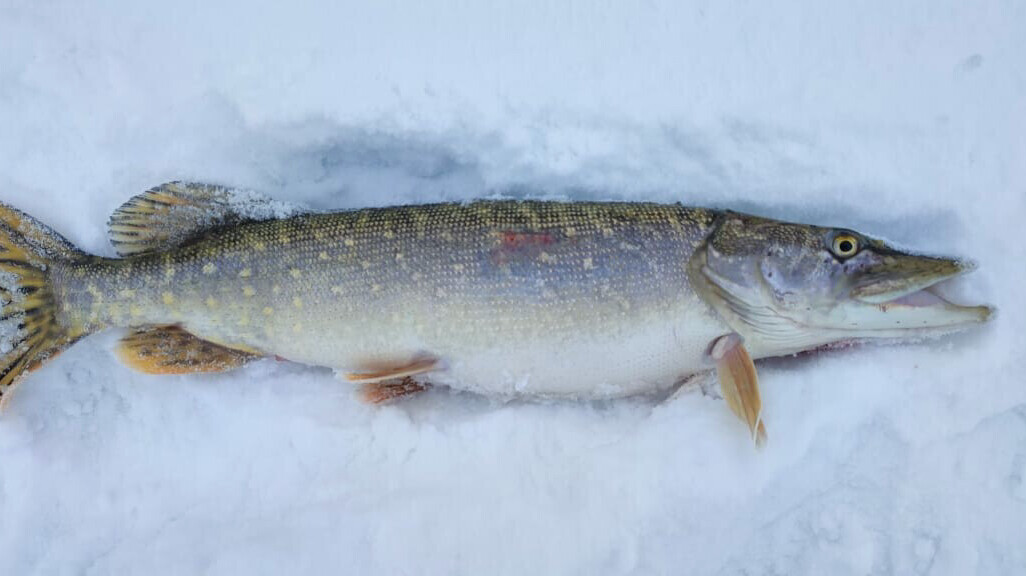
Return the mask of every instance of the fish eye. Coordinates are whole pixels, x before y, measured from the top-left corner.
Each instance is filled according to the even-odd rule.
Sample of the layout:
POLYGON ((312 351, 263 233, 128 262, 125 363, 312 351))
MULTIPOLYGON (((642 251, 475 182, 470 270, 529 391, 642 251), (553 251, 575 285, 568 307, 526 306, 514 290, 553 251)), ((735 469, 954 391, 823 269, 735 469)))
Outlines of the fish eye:
POLYGON ((840 258, 847 258, 856 254, 859 249, 859 243, 856 237, 849 234, 842 234, 835 237, 832 244, 832 250, 835 255, 840 258))

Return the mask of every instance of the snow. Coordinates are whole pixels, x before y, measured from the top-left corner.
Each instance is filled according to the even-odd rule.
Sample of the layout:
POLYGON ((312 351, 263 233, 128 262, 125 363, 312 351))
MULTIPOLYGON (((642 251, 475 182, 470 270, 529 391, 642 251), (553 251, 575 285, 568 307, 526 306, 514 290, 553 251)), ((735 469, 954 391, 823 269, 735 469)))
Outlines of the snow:
POLYGON ((261 220, 279 218, 286 218, 301 213, 305 210, 298 205, 266 197, 252 190, 243 190, 232 188, 225 188, 224 192, 227 206, 231 213, 236 214, 243 218, 255 220, 261 220))
MULTIPOLYGON (((24 331, 18 327, 24 319, 24 313, 11 313, 9 318, 0 320, 0 354, 6 354, 12 351, 16 345, 24 339, 24 331)), ((13 273, 6 271, 0 271, 0 289, 4 294, 4 306, 8 304, 6 300, 9 294, 10 303, 15 304, 24 299, 23 295, 17 288, 19 278, 13 273)))
POLYGON ((155 377, 132 373, 113 358, 114 331, 81 342, 22 382, 0 416, 0 573, 701 574, 1026 574, 1026 350, 1022 226, 1026 211, 1026 4, 1011 1, 723 2, 465 2, 92 2, 0 1, 0 199, 36 216, 88 251, 112 256, 104 225, 111 211, 134 194, 169 180, 207 181, 256 191, 282 201, 324 209, 495 196, 678 201, 853 228, 909 247, 975 259, 981 267, 947 290, 958 301, 995 303, 999 316, 983 329, 919 345, 857 348, 760 363, 768 445, 759 452, 722 402, 696 392, 659 405, 648 398, 604 403, 503 404, 441 390, 383 410, 365 406, 330 371, 264 360, 234 373, 201 377, 155 377))

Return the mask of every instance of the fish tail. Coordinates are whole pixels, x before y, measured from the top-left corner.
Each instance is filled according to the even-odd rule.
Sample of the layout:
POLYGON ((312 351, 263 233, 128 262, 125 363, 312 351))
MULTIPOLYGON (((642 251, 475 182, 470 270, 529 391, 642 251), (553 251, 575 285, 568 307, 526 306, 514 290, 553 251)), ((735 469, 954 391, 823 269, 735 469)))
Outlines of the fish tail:
POLYGON ((27 373, 39 367, 88 333, 88 329, 65 326, 58 320, 58 308, 50 276, 56 265, 87 257, 55 232, 26 214, 0 203, 0 324, 0 407, 5 403, 13 386, 27 373))

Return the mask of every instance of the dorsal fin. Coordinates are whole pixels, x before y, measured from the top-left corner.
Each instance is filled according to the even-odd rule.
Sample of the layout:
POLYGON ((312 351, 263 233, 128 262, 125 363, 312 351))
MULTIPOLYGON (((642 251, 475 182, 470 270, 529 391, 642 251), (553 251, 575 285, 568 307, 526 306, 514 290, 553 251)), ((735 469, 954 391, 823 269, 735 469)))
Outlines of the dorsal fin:
POLYGON ((177 246, 214 228, 245 222, 287 217, 302 212, 297 206, 268 199, 251 192, 220 186, 200 183, 170 182, 154 188, 132 198, 116 210, 108 221, 109 238, 120 256, 129 256, 164 250, 177 246))

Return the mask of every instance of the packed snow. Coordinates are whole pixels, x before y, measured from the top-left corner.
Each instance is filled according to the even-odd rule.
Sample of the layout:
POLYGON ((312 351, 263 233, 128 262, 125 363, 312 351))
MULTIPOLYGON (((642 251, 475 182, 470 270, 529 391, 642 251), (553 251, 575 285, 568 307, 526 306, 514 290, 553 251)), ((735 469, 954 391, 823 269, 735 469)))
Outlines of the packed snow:
POLYGON ((104 225, 111 211, 133 195, 170 180, 205 181, 259 192, 277 200, 322 209, 492 197, 678 201, 861 230, 911 248, 975 259, 980 269, 946 288, 953 300, 997 305, 998 317, 983 328, 921 345, 863 347, 759 363, 769 444, 759 451, 721 400, 695 392, 661 403, 649 398, 597 403, 504 403, 439 389, 389 408, 368 407, 329 370, 266 360, 220 376, 146 376, 120 365, 111 353, 117 331, 88 338, 25 379, 0 414, 0 574, 1025 574, 1026 566, 1026 308, 1021 292, 1026 280, 1026 4, 1012 1, 724 2, 297 2, 97 2, 0 0, 0 199, 52 226, 86 251, 113 256, 104 225))

